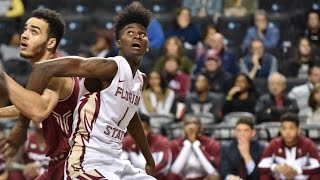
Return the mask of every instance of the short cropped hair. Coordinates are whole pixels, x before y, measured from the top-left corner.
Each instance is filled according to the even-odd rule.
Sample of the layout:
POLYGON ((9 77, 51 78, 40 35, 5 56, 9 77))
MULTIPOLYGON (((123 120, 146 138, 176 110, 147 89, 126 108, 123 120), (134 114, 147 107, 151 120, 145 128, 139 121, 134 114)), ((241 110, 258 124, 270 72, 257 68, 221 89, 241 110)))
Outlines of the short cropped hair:
POLYGON ((280 121, 282 125, 283 122, 293 122, 298 128, 300 123, 297 113, 296 115, 296 113, 288 112, 284 114, 280 117, 280 121))
POLYGON ((57 43, 55 47, 56 50, 57 48, 59 43, 65 31, 66 24, 65 23, 60 13, 50 9, 38 9, 33 11, 32 12, 31 17, 35 17, 36 18, 41 19, 48 23, 49 27, 47 32, 49 37, 51 38, 55 38, 57 39, 57 43))
POLYGON ((137 23, 141 25, 147 29, 152 17, 152 13, 148 10, 144 8, 142 4, 140 2, 134 1, 126 7, 124 11, 117 16, 115 18, 116 23, 115 25, 116 37, 117 41, 119 39, 120 31, 127 25, 133 23, 137 23))
POLYGON ((254 129, 254 126, 253 119, 248 117, 240 117, 238 121, 236 123, 236 127, 241 124, 243 124, 247 125, 252 129, 254 129))

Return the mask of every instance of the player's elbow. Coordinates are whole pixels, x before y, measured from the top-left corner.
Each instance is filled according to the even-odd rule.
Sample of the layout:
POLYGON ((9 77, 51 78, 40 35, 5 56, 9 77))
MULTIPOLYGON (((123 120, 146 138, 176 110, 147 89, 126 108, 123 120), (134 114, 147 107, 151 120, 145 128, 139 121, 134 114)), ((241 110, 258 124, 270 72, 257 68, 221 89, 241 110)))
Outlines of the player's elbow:
POLYGON ((50 114, 40 110, 35 110, 31 112, 30 112, 29 116, 32 121, 36 123, 40 123, 49 116, 49 115, 50 114))

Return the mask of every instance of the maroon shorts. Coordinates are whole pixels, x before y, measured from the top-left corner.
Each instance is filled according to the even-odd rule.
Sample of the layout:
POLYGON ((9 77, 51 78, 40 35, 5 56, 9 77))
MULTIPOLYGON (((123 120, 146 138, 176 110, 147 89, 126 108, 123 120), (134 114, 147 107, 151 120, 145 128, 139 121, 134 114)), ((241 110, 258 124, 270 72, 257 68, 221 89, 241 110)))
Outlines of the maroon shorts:
POLYGON ((36 180, 63 180, 64 178, 64 172, 65 160, 67 159, 61 159, 63 160, 54 161, 50 161, 48 168, 44 173, 36 178, 36 180))

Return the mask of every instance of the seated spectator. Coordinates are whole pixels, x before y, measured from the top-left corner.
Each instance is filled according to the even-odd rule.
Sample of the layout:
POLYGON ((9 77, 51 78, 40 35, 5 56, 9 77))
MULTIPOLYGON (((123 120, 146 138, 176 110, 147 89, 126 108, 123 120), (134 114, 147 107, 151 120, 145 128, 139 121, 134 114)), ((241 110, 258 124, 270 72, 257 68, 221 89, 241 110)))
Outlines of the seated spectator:
POLYGON ((192 62, 187 56, 183 54, 183 49, 182 45, 181 40, 176 37, 171 37, 167 39, 164 46, 164 54, 156 61, 155 68, 157 70, 160 72, 163 71, 166 58, 170 57, 168 56, 173 56, 177 58, 179 61, 179 69, 183 71, 185 73, 190 74, 193 66, 192 62))
POLYGON ((153 18, 150 23, 147 29, 148 38, 149 42, 149 48, 144 56, 143 56, 141 62, 140 60, 139 70, 147 74, 148 74, 152 71, 154 66, 156 62, 155 59, 158 59, 162 50, 163 45, 165 41, 165 36, 163 31, 162 26, 159 21, 155 18, 153 18))
POLYGON ((207 77, 208 80, 210 85, 210 91, 216 93, 222 94, 226 94, 229 89, 230 89, 232 81, 232 75, 220 67, 222 63, 220 57, 215 54, 213 50, 208 50, 206 55, 205 58, 204 67, 200 73, 207 77))
POLYGON ((147 115, 151 113, 164 114, 175 114, 176 97, 174 91, 167 86, 165 82, 162 78, 159 72, 155 71, 152 71, 148 76, 148 83, 147 88, 143 91, 142 96, 141 102, 139 106, 139 110, 143 113, 147 115))
POLYGON ((220 117, 222 107, 222 96, 212 92, 210 92, 210 85, 208 79, 203 75, 198 75, 196 79, 195 85, 196 89, 196 91, 189 94, 186 97, 185 103, 186 107, 186 113, 189 114, 197 114, 201 113, 204 114, 208 113, 213 115, 217 121, 220 117))
POLYGON ((280 37, 280 33, 278 28, 274 26, 268 25, 267 15, 265 11, 263 10, 257 10, 254 14, 254 26, 249 28, 245 37, 244 38, 243 43, 241 47, 243 52, 247 52, 246 51, 250 43, 254 38, 260 38, 263 43, 265 48, 269 49, 270 48, 276 48, 279 42, 280 37))
POLYGON ((211 179, 218 178, 218 171, 220 160, 220 144, 215 140, 202 134, 202 127, 201 122, 199 118, 195 116, 188 116, 184 121, 184 131, 185 137, 182 137, 172 140, 171 144, 171 148, 173 156, 173 162, 171 168, 171 172, 166 179, 170 180, 195 179, 211 179))
POLYGON ((182 0, 182 6, 189 8, 193 17, 197 17, 201 18, 206 17, 212 18, 212 17, 216 18, 220 16, 221 14, 221 13, 223 2, 222 0, 182 0))
POLYGON ((289 98, 285 92, 286 84, 286 77, 279 73, 273 73, 275 74, 271 74, 268 78, 268 87, 269 93, 262 95, 257 102, 255 109, 257 119, 258 123, 269 122, 275 122, 280 121, 280 116, 286 112, 289 112, 298 113, 299 110, 296 101, 293 99, 289 98))
POLYGON ((318 84, 311 92, 309 98, 308 104, 310 108, 310 111, 307 116, 306 123, 309 124, 318 124, 320 121, 320 87, 318 84))
POLYGON ((308 13, 307 26, 305 32, 305 34, 311 42, 317 46, 318 48, 320 45, 320 17, 319 12, 315 11, 311 11, 308 13))
POLYGON ((230 16, 239 17, 246 16, 254 12, 257 8, 257 1, 255 0, 225 0, 224 5, 224 16, 230 16))
POLYGON ((0 44, 0 61, 6 62, 7 61, 14 59, 24 60, 28 61, 20 56, 20 36, 19 32, 11 32, 9 36, 10 36, 8 42, 9 43, 4 44, 0 44))
POLYGON ((114 40, 113 36, 114 32, 111 30, 101 29, 99 29, 95 31, 96 37, 94 44, 90 46, 89 51, 90 49, 90 55, 88 56, 100 57, 105 58, 115 56, 117 55, 117 51, 114 46, 114 40))
POLYGON ((239 73, 235 78, 233 85, 229 91, 228 91, 223 108, 223 115, 225 115, 231 112, 240 112, 238 111, 244 112, 248 112, 254 114, 254 108, 256 104, 257 99, 257 93, 255 89, 255 87, 252 81, 249 76, 245 75, 247 74, 239 73))
POLYGON ((258 166, 260 170, 260 180, 281 179, 298 179, 296 180, 318 179, 320 178, 319 173, 319 166, 320 168, 319 160, 320 160, 317 148, 314 142, 308 138, 300 135, 299 120, 298 116, 293 113, 285 113, 281 118, 281 123, 280 132, 281 136, 271 140, 266 148, 263 153, 262 158, 258 166))
MULTIPOLYGON (((9 179, 22 180, 26 180, 24 179, 30 180, 35 179, 45 171, 46 171, 50 161, 50 158, 46 156, 47 151, 48 151, 42 131, 41 125, 37 125, 33 124, 34 126, 34 131, 31 131, 28 135, 28 140, 25 145, 23 149, 22 156, 22 164, 21 165, 23 168, 21 172, 17 171, 12 171, 9 175, 9 179)), ((12 163, 11 166, 14 169, 15 166, 12 163)))
POLYGON ((308 72, 311 67, 314 64, 319 64, 320 62, 320 57, 317 56, 313 47, 310 41, 307 37, 303 37, 299 39, 296 50, 295 51, 293 59, 288 62, 286 61, 284 62, 282 71, 286 76, 290 77, 303 78, 307 78, 308 76, 308 72))
POLYGON ((150 50, 156 50, 161 49, 165 41, 165 37, 162 26, 159 21, 155 18, 153 18, 150 23, 147 29, 148 38, 149 42, 149 46, 150 50))
POLYGON ((237 122, 235 128, 235 139, 232 140, 231 143, 226 146, 222 146, 221 153, 221 167, 220 165, 221 179, 224 180, 236 180, 240 179, 245 180, 259 180, 259 172, 257 166, 263 151, 264 147, 259 141, 254 139, 256 132, 252 119, 248 118, 240 118, 237 122))
POLYGON ((0 15, 1 16, 3 16, 7 18, 15 18, 22 17, 24 14, 25 10, 23 0, 4 0, 1 2, 0 15))
MULTIPOLYGON (((220 57, 221 61, 221 66, 224 70, 228 72, 234 76, 238 73, 238 64, 235 53, 227 48, 224 44, 224 40, 225 40, 224 36, 220 33, 215 33, 212 38, 210 45, 210 49, 213 50, 216 55, 220 57)), ((203 53, 202 55, 197 61, 195 72, 195 73, 199 72, 202 68, 204 64, 205 58, 206 53, 203 53)))
POLYGON ((200 30, 196 25, 192 23, 192 19, 189 8, 184 7, 180 7, 177 11, 174 18, 174 22, 172 26, 170 27, 166 33, 166 37, 177 36, 183 43, 185 48, 189 49, 196 45, 200 40, 200 30))
POLYGON ((253 39, 250 45, 250 52, 241 59, 239 63, 241 73, 242 72, 248 74, 251 79, 260 78, 267 78, 271 73, 276 72, 277 72, 278 66, 277 59, 271 54, 265 51, 265 49, 263 43, 260 39, 253 39))
POLYGON ((186 74, 179 69, 179 61, 176 57, 170 56, 166 58, 164 66, 164 70, 161 75, 162 75, 167 86, 171 89, 178 95, 179 99, 180 102, 184 102, 185 98, 186 95, 190 88, 190 80, 189 75, 186 74))
POLYGON ((304 84, 293 87, 289 93, 288 96, 296 101, 299 109, 299 117, 302 118, 306 118, 310 109, 310 108, 308 105, 308 101, 310 94, 312 90, 316 85, 320 84, 320 66, 319 64, 315 64, 308 72, 308 81, 304 84))
POLYGON ((207 50, 212 48, 213 46, 212 42, 214 41, 214 35, 218 32, 218 28, 214 25, 213 24, 209 24, 203 29, 201 37, 201 41, 197 44, 196 53, 196 59, 198 59, 205 55, 207 50))
MULTIPOLYGON (((155 178, 158 180, 165 180, 165 176, 169 171, 171 163, 172 157, 169 140, 165 137, 159 134, 153 133, 152 127, 150 125, 150 119, 147 115, 141 114, 140 115, 143 129, 146 137, 153 157, 155 161, 155 178)), ((125 159, 130 160, 133 166, 141 169, 145 168, 146 161, 139 148, 135 143, 132 137, 128 134, 123 141, 123 152, 121 155, 121 159, 125 159)))
MULTIPOLYGON (((0 152, 0 179, 7 180, 8 178, 8 171, 5 169, 6 165, 6 161, 4 155, 4 153, 2 152, 0 152)), ((3 125, 0 125, 0 141, 4 142, 6 140, 5 138, 5 134, 3 125)), ((3 142, 0 146, 1 149, 4 148, 4 144, 3 142)))

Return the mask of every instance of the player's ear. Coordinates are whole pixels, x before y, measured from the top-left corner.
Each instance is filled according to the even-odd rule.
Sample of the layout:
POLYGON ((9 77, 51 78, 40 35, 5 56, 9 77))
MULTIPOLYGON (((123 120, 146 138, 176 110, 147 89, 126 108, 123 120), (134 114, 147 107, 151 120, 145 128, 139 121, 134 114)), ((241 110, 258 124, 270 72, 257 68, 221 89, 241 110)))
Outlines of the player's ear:
POLYGON ((55 39, 57 38, 49 38, 48 42, 47 43, 47 49, 52 49, 56 47, 57 40, 55 39))
POLYGON ((116 40, 116 47, 119 49, 121 49, 120 40, 118 40, 120 39, 116 40))

